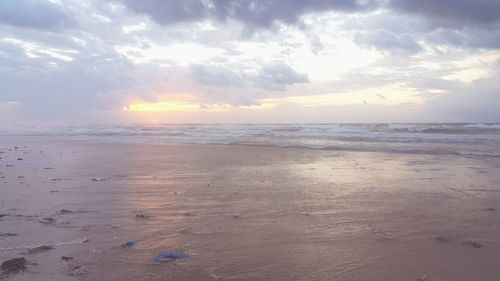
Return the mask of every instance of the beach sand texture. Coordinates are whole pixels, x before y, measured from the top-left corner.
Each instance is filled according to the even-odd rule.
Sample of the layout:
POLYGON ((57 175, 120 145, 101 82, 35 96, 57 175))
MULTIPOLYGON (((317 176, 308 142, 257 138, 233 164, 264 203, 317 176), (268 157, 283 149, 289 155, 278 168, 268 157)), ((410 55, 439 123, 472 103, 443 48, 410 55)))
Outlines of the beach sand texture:
POLYGON ((0 262, 22 257, 27 260, 26 271, 2 276, 8 280, 357 280, 451 280, 455 281, 498 280, 500 269, 500 157, 467 157, 456 155, 409 154, 374 152, 347 152, 289 148, 211 145, 164 145, 124 144, 84 141, 64 141, 33 137, 1 137, 0 146, 0 262), (164 251, 176 251, 188 254, 189 258, 163 263, 154 262, 154 257, 164 251), (74 269, 83 265, 87 272, 77 276, 70 275, 74 269), (128 239, 136 242, 130 247, 120 247, 128 239), (73 258, 66 261, 61 256, 73 258))

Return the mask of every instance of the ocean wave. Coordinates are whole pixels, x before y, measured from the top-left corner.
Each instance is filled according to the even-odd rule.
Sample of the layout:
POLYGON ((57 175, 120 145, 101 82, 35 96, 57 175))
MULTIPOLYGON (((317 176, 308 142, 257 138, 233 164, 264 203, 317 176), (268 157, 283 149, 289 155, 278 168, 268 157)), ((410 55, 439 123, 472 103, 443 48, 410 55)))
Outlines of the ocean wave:
POLYGON ((432 133, 439 134, 496 134, 500 133, 500 129, 498 128, 484 127, 468 127, 462 126, 464 127, 433 127, 424 129, 419 132, 434 134, 432 133))
POLYGON ((500 124, 480 123, 441 124, 431 123, 427 124, 417 123, 410 124, 400 123, 390 123, 386 124, 205 124, 130 124, 126 125, 108 124, 99 124, 64 126, 32 126, 0 127, 0 135, 9 136, 54 136, 65 138, 119 142, 162 143, 183 143, 267 146, 333 150, 358 151, 378 151, 412 153, 447 154, 458 154, 466 156, 495 156, 500 155, 500 124))

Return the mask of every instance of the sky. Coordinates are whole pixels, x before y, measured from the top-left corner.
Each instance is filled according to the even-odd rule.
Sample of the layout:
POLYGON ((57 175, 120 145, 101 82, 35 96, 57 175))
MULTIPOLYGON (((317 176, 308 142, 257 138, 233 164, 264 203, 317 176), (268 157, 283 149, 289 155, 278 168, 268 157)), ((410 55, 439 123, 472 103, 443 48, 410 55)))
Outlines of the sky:
POLYGON ((0 124, 37 123, 280 123, 361 122, 500 122, 500 1, 495 0, 157 0, 0 0, 0 124))

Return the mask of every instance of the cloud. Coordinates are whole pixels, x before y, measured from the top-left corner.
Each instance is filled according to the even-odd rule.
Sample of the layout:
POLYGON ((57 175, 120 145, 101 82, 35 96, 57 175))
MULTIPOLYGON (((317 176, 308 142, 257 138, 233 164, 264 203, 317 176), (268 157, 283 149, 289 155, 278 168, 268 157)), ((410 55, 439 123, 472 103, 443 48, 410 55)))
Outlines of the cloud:
MULTIPOLYGON (((96 41, 88 40, 86 46, 79 49, 69 49, 64 51, 71 55, 71 59, 60 59, 56 51, 61 52, 61 50, 47 47, 47 42, 37 42, 15 39, 14 43, 10 41, 0 40, 0 49, 7 53, 0 53, 0 82, 2 89, 0 96, 0 102, 12 100, 20 102, 19 111, 28 116, 36 117, 73 116, 91 109, 114 108, 117 104, 116 100, 106 104, 101 103, 100 93, 115 91, 131 86, 132 79, 130 65, 127 60, 112 52, 108 49, 101 48, 96 41), (31 50, 32 45, 37 47, 31 50)), ((57 38, 58 34, 50 34, 44 37, 49 41, 57 38)))
POLYGON ((191 65, 189 68, 190 73, 198 83, 204 85, 224 87, 245 88, 251 88, 262 89, 270 91, 283 91, 290 85, 309 82, 308 74, 299 73, 289 66, 281 62, 263 66, 257 69, 250 69, 246 71, 243 69, 231 69, 221 66, 199 65, 191 65))
POLYGON ((439 28, 429 33, 426 37, 426 41, 433 44, 446 45, 464 48, 473 48, 496 49, 500 48, 500 23, 490 27, 486 28, 470 27, 466 27, 460 30, 452 30, 445 28, 439 28))
POLYGON ((437 45, 471 49, 475 48, 496 49, 500 47, 500 2, 493 0, 470 1, 466 0, 453 0, 435 1, 425 0, 421 1, 403 0, 389 0, 374 13, 347 19, 343 25, 343 29, 348 30, 358 35, 359 43, 368 43, 364 46, 382 45, 380 49, 387 49, 387 45, 391 46, 392 42, 403 49, 418 50, 417 41, 420 46, 433 46, 437 45), (385 44, 379 41, 389 41, 391 44, 385 44), (406 40, 407 46, 401 46, 406 40))
POLYGON ((165 25, 173 24, 181 22, 186 22, 200 20, 208 16, 208 12, 209 8, 205 1, 197 0, 170 1, 150 0, 136 1, 134 0, 124 0, 123 3, 131 10, 137 13, 149 15, 152 19, 160 24, 165 25))
POLYGON ((75 21, 72 18, 71 14, 60 5, 52 2, 40 0, 24 0, 20 1, 16 0, 2 0, 0 3, 0 23, 12 25, 27 28, 31 28, 45 30, 51 30, 61 28, 71 27, 75 25, 75 21))
POLYGON ((376 2, 372 1, 367 1, 363 2, 354 0, 324 0, 320 1, 310 0, 290 0, 285 3, 279 0, 231 0, 224 1, 214 1, 217 17, 220 19, 232 18, 243 22, 248 25, 259 27, 268 27, 277 21, 289 24, 296 23, 302 15, 306 13, 317 12, 335 11, 340 12, 358 12, 375 7, 376 2))
POLYGON ((298 72, 289 66, 281 62, 270 63, 257 67, 253 64, 220 65, 208 64, 204 65, 200 64, 193 64, 188 67, 188 74, 191 78, 185 82, 193 85, 190 92, 196 95, 197 101, 203 104, 242 106, 261 105, 261 99, 283 95, 288 95, 289 88, 297 84, 304 84, 310 81, 307 74, 298 72))
POLYGON ((489 79, 480 79, 448 93, 442 96, 427 102, 424 113, 435 117, 436 120, 443 120, 453 122, 500 122, 500 114, 499 110, 500 106, 500 82, 495 78, 489 79))
POLYGON ((412 54, 418 53, 422 51, 422 47, 408 34, 397 34, 384 30, 378 30, 374 32, 357 33, 354 38, 354 42, 359 45, 362 46, 375 48, 381 50, 385 50, 393 52, 400 52, 412 54))
MULTIPOLYGON (((131 102, 157 102, 180 99, 186 95, 191 103, 210 106, 267 104, 270 100, 286 100, 292 97, 322 95, 343 95, 342 104, 355 104, 347 121, 357 121, 355 112, 362 112, 365 119, 394 105, 394 112, 405 112, 400 104, 406 103, 413 108, 426 107, 428 116, 439 116, 443 119, 464 116, 473 120, 493 117, 499 99, 495 91, 500 85, 489 82, 469 82, 482 77, 489 77, 500 46, 500 23, 496 15, 496 1, 450 1, 358 0, 186 0, 180 1, 164 0, 63 1, 51 0, 0 0, 0 100, 2 117, 12 114, 34 118, 49 117, 80 117, 84 120, 96 120, 97 112, 118 111, 131 102), (253 36, 241 38, 249 30, 253 36), (374 111, 378 103, 387 105, 374 111), (473 107, 484 108, 475 112, 473 107), (7 101, 20 103, 14 106, 7 101)), ((290 114, 290 104, 279 104, 284 117, 290 114)), ((331 105, 320 104, 326 116, 330 113, 331 105)), ((313 109, 296 110, 315 114, 313 109)), ((342 111, 342 105, 335 105, 336 110, 342 111)), ((295 116, 297 122, 307 117, 295 116)), ((423 116, 411 115, 418 120, 423 116)))
POLYGON ((459 28, 468 25, 483 25, 492 24, 500 21, 500 2, 497 0, 447 0, 421 0, 417 1, 413 0, 390 0, 387 6, 398 12, 420 16, 424 18, 433 26, 437 27, 441 26, 459 28))
POLYGON ((231 86, 244 87, 244 77, 232 70, 226 67, 220 66, 214 66, 196 65, 197 64, 189 66, 190 74, 194 77, 196 81, 204 85, 221 86, 231 86))
POLYGON ((277 63, 272 65, 263 67, 260 72, 255 78, 255 83, 260 86, 266 89, 271 90, 284 90, 284 86, 300 83, 304 83, 309 82, 308 74, 299 73, 289 66, 283 63, 277 63))
POLYGON ((177 1, 173 0, 144 0, 140 1, 130 0, 123 0, 123 3, 131 10, 137 13, 148 15, 156 22, 163 25, 169 25, 183 22, 198 21, 205 19, 213 19, 224 22, 230 19, 241 22, 250 28, 268 28, 277 22, 288 24, 294 24, 298 22, 301 16, 307 13, 332 11, 353 13, 373 9, 378 5, 375 0, 362 1, 352 0, 290 0, 285 2, 281 0, 194 0, 177 1))

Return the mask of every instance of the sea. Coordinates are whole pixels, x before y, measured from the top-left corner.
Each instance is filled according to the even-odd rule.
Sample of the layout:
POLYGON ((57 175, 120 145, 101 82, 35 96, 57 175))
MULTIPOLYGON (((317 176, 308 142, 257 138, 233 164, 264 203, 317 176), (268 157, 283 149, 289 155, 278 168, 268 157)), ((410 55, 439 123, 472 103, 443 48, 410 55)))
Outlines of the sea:
POLYGON ((500 157, 500 123, 372 123, 368 124, 358 123, 323 123, 319 124, 129 124, 125 125, 111 124, 64 125, 52 126, 0 126, 0 136, 44 136, 64 140, 82 140, 89 141, 166 144, 201 144, 288 147, 323 150, 352 151, 366 151, 398 153, 411 153, 460 155, 474 157, 500 157))

